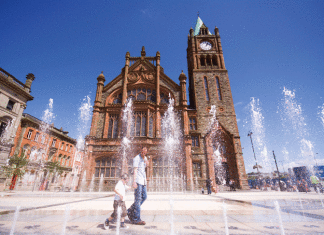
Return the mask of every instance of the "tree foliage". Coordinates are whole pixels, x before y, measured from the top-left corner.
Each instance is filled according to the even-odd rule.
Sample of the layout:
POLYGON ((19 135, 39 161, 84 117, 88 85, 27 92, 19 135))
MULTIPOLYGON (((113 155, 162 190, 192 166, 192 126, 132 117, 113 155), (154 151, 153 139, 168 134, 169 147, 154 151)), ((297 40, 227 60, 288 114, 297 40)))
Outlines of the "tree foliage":
POLYGON ((48 162, 47 165, 47 169, 48 169, 50 173, 55 173, 56 171, 59 175, 63 175, 61 174, 65 171, 62 169, 64 169, 61 165, 59 161, 56 161, 52 162, 48 162))
POLYGON ((28 160, 24 154, 24 151, 21 151, 20 157, 18 154, 16 154, 9 158, 9 164, 7 165, 2 166, 2 169, 6 177, 9 178, 13 176, 14 175, 16 175, 18 179, 24 178, 23 177, 25 173, 26 167, 29 161, 28 160))

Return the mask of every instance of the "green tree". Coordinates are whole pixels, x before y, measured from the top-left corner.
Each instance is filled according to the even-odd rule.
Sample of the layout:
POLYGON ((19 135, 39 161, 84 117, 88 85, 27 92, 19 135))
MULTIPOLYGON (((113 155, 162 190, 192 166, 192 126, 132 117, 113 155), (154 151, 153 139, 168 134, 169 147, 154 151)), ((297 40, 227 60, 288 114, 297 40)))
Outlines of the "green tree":
POLYGON ((23 177, 25 173, 25 169, 29 161, 28 160, 24 155, 24 154, 23 150, 21 154, 19 157, 17 153, 13 156, 9 158, 9 164, 7 165, 2 166, 5 176, 8 177, 8 178, 13 176, 16 175, 18 179, 24 178, 23 177))
POLYGON ((52 162, 48 162, 47 165, 47 169, 48 169, 50 173, 54 173, 57 172, 59 176, 60 174, 61 176, 64 171, 63 169, 64 169, 61 165, 59 161, 55 160, 57 161, 52 162))
POLYGON ((11 190, 14 189, 15 185, 17 179, 22 179, 25 173, 25 170, 28 163, 29 162, 27 158, 25 157, 24 152, 25 151, 21 151, 20 157, 18 154, 16 154, 9 158, 9 164, 7 165, 2 166, 2 171, 3 169, 4 175, 8 178, 12 178, 10 188, 11 190))

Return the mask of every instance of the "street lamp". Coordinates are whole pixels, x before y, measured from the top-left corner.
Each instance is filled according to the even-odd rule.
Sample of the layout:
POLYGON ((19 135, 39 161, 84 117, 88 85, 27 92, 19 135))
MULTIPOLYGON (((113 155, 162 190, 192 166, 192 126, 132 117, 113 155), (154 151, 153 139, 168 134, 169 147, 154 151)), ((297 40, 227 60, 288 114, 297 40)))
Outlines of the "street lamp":
POLYGON ((247 136, 249 136, 251 141, 252 148, 254 155, 254 157, 256 164, 255 168, 256 166, 257 169, 258 174, 259 172, 259 166, 258 166, 255 154, 253 143, 252 138, 252 134, 254 134, 250 131, 247 136))
POLYGON ((280 191, 283 191, 282 185, 280 183, 280 174, 277 163, 275 153, 274 155, 274 151, 273 150, 273 155, 275 162, 278 174, 278 178, 279 182, 278 181, 279 185, 280 191))

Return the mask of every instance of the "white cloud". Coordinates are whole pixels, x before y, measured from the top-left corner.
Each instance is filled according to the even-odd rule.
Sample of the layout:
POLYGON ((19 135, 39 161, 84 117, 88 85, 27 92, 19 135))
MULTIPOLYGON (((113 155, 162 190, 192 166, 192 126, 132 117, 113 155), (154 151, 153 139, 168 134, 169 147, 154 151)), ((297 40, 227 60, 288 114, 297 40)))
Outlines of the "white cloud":
POLYGON ((243 102, 237 102, 239 103, 235 103, 234 106, 244 105, 243 104, 243 102))

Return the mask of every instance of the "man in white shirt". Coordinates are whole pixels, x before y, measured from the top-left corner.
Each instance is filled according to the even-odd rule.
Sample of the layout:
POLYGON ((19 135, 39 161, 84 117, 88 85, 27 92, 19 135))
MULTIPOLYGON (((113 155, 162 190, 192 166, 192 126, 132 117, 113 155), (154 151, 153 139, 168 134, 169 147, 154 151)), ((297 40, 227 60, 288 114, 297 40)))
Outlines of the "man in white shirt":
POLYGON ((124 221, 127 214, 126 210, 125 199, 126 190, 130 188, 127 184, 128 179, 128 173, 127 175, 126 173, 121 176, 121 180, 119 180, 115 187, 115 191, 114 189, 115 194, 114 203, 113 205, 114 211, 108 219, 107 218, 104 224, 104 228, 107 229, 109 228, 109 222, 113 220, 115 218, 116 220, 118 213, 118 207, 121 207, 121 222, 120 227, 123 228, 129 228, 125 225, 124 221))
POLYGON ((148 163, 148 161, 146 157, 147 149, 146 147, 142 147, 141 153, 136 156, 133 160, 134 174, 133 179, 134 195, 135 197, 134 202, 131 207, 127 210, 127 214, 132 223, 136 224, 137 225, 146 225, 145 221, 142 221, 140 215, 140 207, 146 199, 147 197, 147 189, 146 187, 147 183, 146 178, 145 167, 147 167, 148 163))

